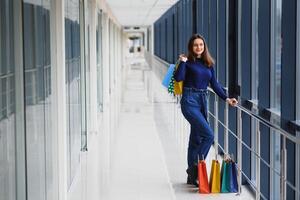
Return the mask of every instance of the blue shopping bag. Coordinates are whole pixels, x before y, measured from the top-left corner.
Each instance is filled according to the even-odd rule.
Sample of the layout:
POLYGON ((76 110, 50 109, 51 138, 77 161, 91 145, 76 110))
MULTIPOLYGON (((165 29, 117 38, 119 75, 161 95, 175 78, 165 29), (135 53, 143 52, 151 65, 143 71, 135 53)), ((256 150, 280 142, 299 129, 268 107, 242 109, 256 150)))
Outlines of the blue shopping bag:
POLYGON ((175 64, 170 64, 170 65, 167 71, 166 75, 165 75, 163 80, 162 83, 167 89, 168 87, 174 72, 175 68, 175 64))
POLYGON ((238 192, 237 176, 237 170, 236 163, 233 161, 232 161, 229 166, 231 167, 230 172, 231 170, 230 185, 230 191, 235 193, 238 192))

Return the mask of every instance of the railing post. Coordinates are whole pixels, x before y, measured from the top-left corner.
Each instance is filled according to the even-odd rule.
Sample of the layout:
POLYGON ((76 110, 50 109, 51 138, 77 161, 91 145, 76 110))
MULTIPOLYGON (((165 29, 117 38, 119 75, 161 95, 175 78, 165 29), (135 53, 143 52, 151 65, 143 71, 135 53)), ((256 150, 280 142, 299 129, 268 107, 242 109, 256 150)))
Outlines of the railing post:
POLYGON ((281 194, 281 200, 286 200, 286 185, 287 169, 287 159, 286 142, 286 137, 284 136, 282 136, 283 141, 282 142, 281 159, 281 177, 280 182, 281 188, 280 186, 281 194))
POLYGON ((226 102, 224 116, 224 123, 226 127, 224 129, 224 150, 225 152, 223 153, 228 153, 228 136, 229 134, 228 135, 229 130, 228 132, 229 126, 228 128, 229 124, 228 120, 229 110, 229 106, 226 102))
POLYGON ((237 109, 237 138, 238 136, 237 145, 237 157, 238 175, 238 194, 242 193, 241 192, 242 174, 241 172, 242 168, 242 135, 242 117, 241 112, 243 112, 239 109, 237 109))
POLYGON ((175 136, 175 139, 176 137, 177 126, 176 128, 178 121, 176 114, 177 110, 176 109, 176 102, 174 102, 173 105, 173 109, 172 109, 173 111, 172 115, 173 113, 173 126, 172 135, 175 136))
POLYGON ((215 93, 214 98, 215 99, 214 104, 215 116, 214 120, 215 118, 214 123, 214 143, 215 153, 215 157, 217 157, 218 153, 218 98, 215 93))
POLYGON ((257 186, 256 193, 256 200, 260 200, 260 157, 259 159, 260 155, 260 126, 259 121, 256 121, 256 129, 255 127, 256 131, 255 133, 256 135, 256 152, 258 156, 256 158, 256 188, 257 186))

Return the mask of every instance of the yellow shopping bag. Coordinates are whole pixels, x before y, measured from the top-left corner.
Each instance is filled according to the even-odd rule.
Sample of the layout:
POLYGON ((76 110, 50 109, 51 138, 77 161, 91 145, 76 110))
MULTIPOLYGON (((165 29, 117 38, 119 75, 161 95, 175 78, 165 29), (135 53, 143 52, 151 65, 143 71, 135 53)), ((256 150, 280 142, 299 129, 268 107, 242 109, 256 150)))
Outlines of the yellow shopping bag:
POLYGON ((176 82, 178 81, 174 81, 174 94, 177 95, 181 95, 182 94, 183 82, 184 81, 176 82))
POLYGON ((212 163, 211 167, 210 180, 210 184, 211 192, 214 193, 220 193, 220 179, 221 181, 220 174, 220 162, 219 164, 218 160, 213 160, 212 163))
MULTIPOLYGON (((183 81, 178 82, 174 80, 174 94, 177 95, 181 95, 182 93, 183 85, 183 81)), ((175 67, 175 71, 176 71, 178 67, 180 62, 177 62, 175 67)))

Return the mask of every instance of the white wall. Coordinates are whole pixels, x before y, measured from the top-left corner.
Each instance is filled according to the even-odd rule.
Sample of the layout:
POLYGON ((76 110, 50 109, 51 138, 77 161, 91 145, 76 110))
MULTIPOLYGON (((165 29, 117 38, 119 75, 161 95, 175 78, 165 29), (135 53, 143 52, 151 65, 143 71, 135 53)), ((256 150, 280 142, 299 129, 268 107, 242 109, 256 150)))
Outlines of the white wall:
POLYGON ((66 115, 65 65, 65 61, 64 14, 65 0, 54 0, 51 4, 51 52, 52 74, 53 102, 52 113, 54 113, 52 118, 55 137, 57 141, 53 149, 55 162, 54 163, 53 171, 55 187, 53 191, 53 200, 83 200, 98 199, 101 192, 101 181, 107 181, 110 164, 111 149, 110 144, 113 137, 113 133, 118 122, 118 114, 120 109, 122 78, 121 76, 123 59, 122 46, 122 34, 120 26, 104 0, 90 0, 91 6, 89 11, 90 19, 90 38, 89 43, 90 49, 90 53, 89 57, 85 57, 90 64, 90 69, 87 75, 88 79, 86 85, 90 88, 86 88, 89 93, 87 97, 87 129, 88 151, 81 153, 79 166, 74 180, 69 190, 67 186, 67 158, 66 115), (97 64, 96 39, 97 13, 101 8, 103 15, 102 22, 103 32, 102 36, 103 68, 103 112, 98 112, 97 103, 97 64), (113 35, 109 28, 109 19, 114 23, 115 37, 116 44, 112 46, 108 39, 113 35), (116 82, 109 81, 110 72, 115 71, 115 75, 116 82), (109 87, 113 88, 109 94, 109 87), (109 60, 112 55, 114 56, 109 60), (109 70, 110 68, 115 70, 109 70))

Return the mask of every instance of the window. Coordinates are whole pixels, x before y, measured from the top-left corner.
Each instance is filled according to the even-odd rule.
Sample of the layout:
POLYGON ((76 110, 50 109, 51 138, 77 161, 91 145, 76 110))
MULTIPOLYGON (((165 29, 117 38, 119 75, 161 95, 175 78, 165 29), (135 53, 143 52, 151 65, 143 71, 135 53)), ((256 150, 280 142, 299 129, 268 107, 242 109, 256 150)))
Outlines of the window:
POLYGON ((47 175, 52 173, 52 159, 53 155, 51 154, 53 145, 52 141, 51 110, 51 74, 50 51, 50 1, 37 2, 24 0, 23 3, 23 24, 24 30, 23 34, 24 44, 24 71, 25 93, 26 138, 27 144, 26 155, 27 177, 27 191, 28 199, 39 200, 44 200, 49 199, 52 194, 48 192, 53 184, 53 177, 47 175))
POLYGON ((14 58, 15 54, 14 43, 14 24, 13 5, 13 1, 5 0, 0 2, 0 71, 0 145, 1 149, 0 154, 0 199, 11 200, 15 200, 17 191, 16 184, 16 165, 16 152, 15 150, 16 146, 15 139, 16 135, 15 124, 15 95, 14 97, 15 89, 15 62, 14 58))
POLYGON ((280 115, 280 111, 281 105, 280 107, 281 85, 281 50, 282 46, 281 41, 282 40, 281 35, 281 27, 282 5, 282 0, 275 0, 277 1, 272 1, 271 20, 273 20, 271 29, 271 83, 271 100, 270 104, 273 111, 280 115))
POLYGON ((98 21, 96 31, 96 40, 97 58, 97 93, 98 107, 98 111, 102 112, 103 110, 103 66, 102 49, 102 11, 98 12, 98 18, 97 16, 98 21))
POLYGON ((258 76, 258 68, 259 62, 258 60, 259 56, 258 33, 258 9, 259 5, 258 0, 254 0, 253 2, 252 0, 252 73, 251 78, 252 82, 251 89, 251 97, 253 102, 257 104, 258 94, 258 76))
POLYGON ((66 85, 65 84, 66 89, 67 127, 68 151, 68 186, 70 186, 74 177, 79 166, 79 159, 81 147, 82 114, 82 107, 81 90, 82 80, 81 63, 80 40, 80 18, 79 11, 80 7, 79 0, 75 1, 71 0, 65 0, 65 49, 66 85))
MULTIPOLYGON (((271 82, 270 87, 271 93, 270 104, 271 110, 280 116, 281 102, 281 50, 282 46, 281 42, 282 38, 281 33, 281 28, 282 6, 282 0, 271 1, 271 62, 271 74, 270 78, 271 82)), ((271 159, 270 163, 274 168, 275 170, 280 171, 280 150, 281 146, 280 137, 280 133, 275 131, 271 130, 271 142, 270 140, 271 148, 271 159)), ((271 173, 271 190, 270 194, 273 198, 280 195, 280 176, 272 170, 271 173)))
MULTIPOLYGON (((258 74, 259 64, 258 57, 259 59, 258 30, 258 12, 259 4, 258 0, 253 0, 252 3, 252 53, 251 84, 251 97, 252 101, 256 106, 258 103, 258 74)), ((257 120, 253 119, 251 121, 251 145, 253 150, 257 150, 257 144, 256 146, 258 124, 257 120)), ((251 154, 251 180, 256 183, 256 174, 257 156, 253 154, 251 154)))

